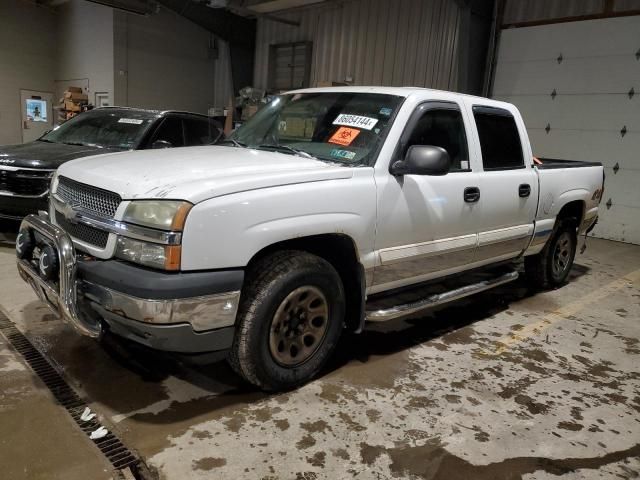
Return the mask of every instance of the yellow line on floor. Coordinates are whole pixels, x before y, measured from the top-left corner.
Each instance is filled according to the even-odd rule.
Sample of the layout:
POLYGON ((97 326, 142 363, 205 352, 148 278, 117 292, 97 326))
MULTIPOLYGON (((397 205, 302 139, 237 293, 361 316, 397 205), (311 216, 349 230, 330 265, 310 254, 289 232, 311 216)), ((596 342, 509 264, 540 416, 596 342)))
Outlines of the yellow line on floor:
POLYGON ((581 311, 589 305, 606 298, 630 283, 640 282, 640 268, 619 278, 594 291, 588 293, 579 299, 567 304, 544 316, 540 321, 527 325, 519 331, 510 333, 497 340, 499 347, 492 351, 484 350, 485 355, 498 355, 517 344, 522 342, 528 338, 538 335, 551 325, 568 317, 572 316, 581 311))

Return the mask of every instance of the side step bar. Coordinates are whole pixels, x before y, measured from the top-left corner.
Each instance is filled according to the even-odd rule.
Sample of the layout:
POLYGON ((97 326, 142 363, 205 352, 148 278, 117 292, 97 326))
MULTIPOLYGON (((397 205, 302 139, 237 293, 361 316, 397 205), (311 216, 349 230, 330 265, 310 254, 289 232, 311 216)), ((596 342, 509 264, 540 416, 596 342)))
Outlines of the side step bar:
POLYGON ((366 320, 373 322, 382 322, 405 316, 450 302, 496 287, 516 280, 519 276, 518 272, 513 271, 492 279, 465 286, 439 294, 435 294, 415 302, 394 306, 390 308, 366 312, 366 320))

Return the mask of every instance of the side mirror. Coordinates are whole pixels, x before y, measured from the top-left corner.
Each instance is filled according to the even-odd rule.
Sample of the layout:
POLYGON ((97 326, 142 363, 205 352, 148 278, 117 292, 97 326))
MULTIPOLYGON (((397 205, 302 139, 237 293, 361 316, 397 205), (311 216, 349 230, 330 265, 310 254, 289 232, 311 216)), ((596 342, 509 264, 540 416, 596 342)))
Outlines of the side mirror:
POLYGON ((409 148, 405 156, 404 160, 399 160, 393 163, 390 168, 390 173, 395 176, 412 174, 417 175, 424 175, 441 176, 449 173, 451 166, 451 160, 447 151, 440 147, 428 145, 424 146, 420 145, 414 145, 409 148))
POLYGON ((171 142, 164 140, 155 140, 152 145, 152 149, 159 149, 172 148, 173 146, 171 142))

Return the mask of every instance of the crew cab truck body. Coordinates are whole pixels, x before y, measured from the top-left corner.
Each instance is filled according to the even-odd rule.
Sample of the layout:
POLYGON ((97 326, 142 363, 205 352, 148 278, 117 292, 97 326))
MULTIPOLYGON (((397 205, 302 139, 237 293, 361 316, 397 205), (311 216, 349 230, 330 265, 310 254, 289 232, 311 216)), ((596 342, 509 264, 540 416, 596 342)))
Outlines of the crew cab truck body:
POLYGON ((226 145, 103 155, 62 165, 52 182, 49 218, 30 216, 23 221, 17 243, 18 268, 42 299, 85 335, 98 337, 106 330, 157 349, 188 354, 222 351, 239 374, 267 391, 294 387, 314 376, 331 354, 344 328, 359 332, 367 321, 386 321, 514 280, 518 275, 510 263, 525 256, 526 273, 535 286, 558 286, 566 280, 576 252, 577 237, 595 224, 603 188, 603 168, 598 164, 552 162, 535 167, 524 123, 515 106, 482 98, 426 89, 359 87, 299 90, 275 99, 226 141, 226 145), (394 293, 402 290, 404 302, 394 293))

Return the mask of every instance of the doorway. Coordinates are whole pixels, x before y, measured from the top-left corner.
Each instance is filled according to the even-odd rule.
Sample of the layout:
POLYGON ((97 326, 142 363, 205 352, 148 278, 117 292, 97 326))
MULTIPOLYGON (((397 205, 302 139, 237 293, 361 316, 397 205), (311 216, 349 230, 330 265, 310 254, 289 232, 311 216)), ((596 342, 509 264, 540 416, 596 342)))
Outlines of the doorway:
POLYGON ((28 90, 20 90, 20 97, 22 117, 22 142, 25 143, 36 140, 53 127, 53 110, 52 106, 53 96, 52 92, 44 92, 28 90))

